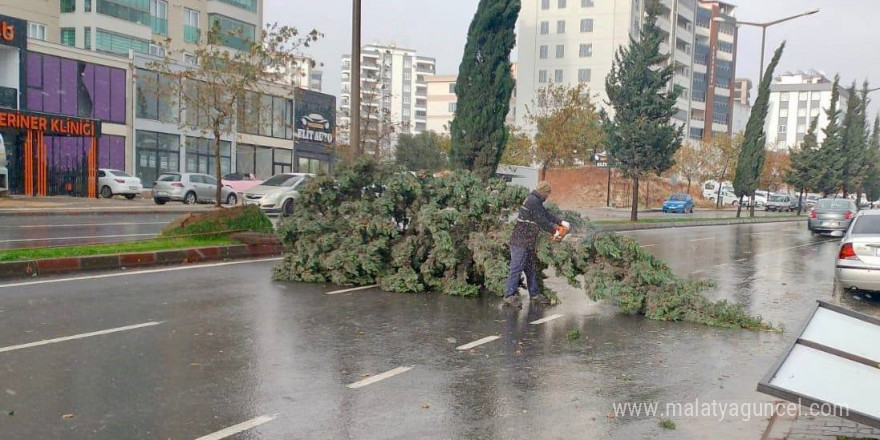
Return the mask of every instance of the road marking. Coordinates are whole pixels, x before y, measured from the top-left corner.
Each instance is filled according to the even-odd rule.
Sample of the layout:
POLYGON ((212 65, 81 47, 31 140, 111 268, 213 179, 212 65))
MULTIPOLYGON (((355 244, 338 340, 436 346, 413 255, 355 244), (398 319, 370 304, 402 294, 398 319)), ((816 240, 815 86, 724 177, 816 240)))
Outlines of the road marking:
POLYGON ((279 416, 276 414, 271 416, 267 415, 261 416, 255 418, 201 437, 195 440, 220 440, 231 436, 254 428, 274 420, 279 416))
POLYGON ((360 381, 349 384, 347 387, 351 389, 357 389, 380 381, 397 375, 403 373, 412 369, 412 367, 398 367, 388 371, 368 378, 360 381))
POLYGON ((158 234, 154 233, 151 233, 149 234, 134 234, 112 235, 86 236, 64 237, 52 237, 28 239, 22 239, 0 240, 0 243, 19 242, 48 241, 72 240, 83 239, 115 238, 134 237, 143 237, 147 236, 154 237, 158 234))
POLYGON ((779 249, 778 250, 770 251, 754 255, 755 257, 760 256, 767 255, 783 251, 801 248, 834 241, 840 242, 840 239, 828 239, 830 240, 825 240, 792 247, 779 249))
POLYGON ((688 241, 693 242, 697 242, 701 241, 712 240, 716 239, 716 237, 706 237, 708 238, 694 239, 688 241))
POLYGON ((0 284, 0 289, 5 288, 57 283, 74 281, 91 280, 126 276, 177 271, 217 267, 233 265, 258 263, 283 260, 282 256, 270 258, 206 264, 181 266, 166 268, 113 273, 107 274, 77 277, 54 279, 40 280, 6 284, 0 284))
POLYGON ((154 321, 140 324, 127 326, 87 333, 40 341, 18 345, 0 348, 0 353, 30 348, 45 345, 92 337, 97 336, 126 331, 133 330, 146 327, 155 326, 163 323, 163 321, 154 321))
POLYGON ((363 290, 366 290, 378 287, 378 284, 364 286, 352 288, 340 290, 325 293, 328 295, 332 295, 351 292, 363 290))
POLYGON ((148 225, 165 225, 170 223, 168 220, 163 222, 127 222, 105 223, 94 223, 72 224, 61 224, 31 225, 7 226, 0 226, 0 228, 14 229, 45 228, 75 227, 94 226, 125 226, 148 225))
POLYGON ((692 272, 689 274, 694 275, 704 273, 707 271, 705 270, 697 270, 692 272))
POLYGON ((748 260, 748 258, 744 258, 736 260, 738 262, 744 262, 748 260))
POLYGON ((456 347, 457 350, 461 351, 468 350, 475 347, 491 342, 495 340, 500 339, 500 336, 489 336, 470 343, 466 344, 456 347))
POLYGON ((657 245, 655 244, 648 244, 646 245, 642 245, 639 247, 644 248, 653 247, 657 245))
POLYGON ((535 325, 539 325, 563 317, 564 315, 559 314, 555 314, 541 319, 536 320, 530 323, 530 324, 535 325))

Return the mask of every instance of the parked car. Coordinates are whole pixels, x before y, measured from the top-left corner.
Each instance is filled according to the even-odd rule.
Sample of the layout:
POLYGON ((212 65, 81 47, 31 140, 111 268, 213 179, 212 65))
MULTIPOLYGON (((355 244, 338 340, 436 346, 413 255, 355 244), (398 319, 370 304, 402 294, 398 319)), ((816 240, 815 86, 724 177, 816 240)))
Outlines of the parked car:
POLYGON ((808 194, 805 198, 805 206, 810 208, 814 207, 820 198, 820 196, 818 195, 812 194, 808 194))
MULTIPOLYGON (((702 198, 707 199, 717 198, 718 192, 718 182, 713 180, 709 180, 702 184, 702 198)), ((726 191, 734 194, 734 188, 730 182, 725 181, 722 185, 722 192, 726 191)))
POLYGON ((880 291, 880 210, 866 210, 858 213, 854 218, 851 226, 840 243, 835 275, 836 287, 844 289, 854 289, 876 291, 880 291))
MULTIPOLYGON (((729 205, 735 206, 739 203, 739 199, 737 198, 733 192, 727 191, 722 191, 721 198, 721 205, 724 206, 731 206, 729 205)), ((709 200, 714 203, 716 202, 717 198, 716 199, 717 194, 710 197, 709 200)))
POLYGON ((849 199, 820 199, 811 211, 808 221, 808 229, 815 233, 841 233, 849 228, 851 222, 858 209, 854 201, 849 199))
POLYGON ((288 216, 293 214, 293 201, 298 195, 298 189, 310 179, 315 176, 313 174, 299 173, 283 173, 274 176, 254 187, 244 193, 243 203, 247 205, 259 205, 262 210, 267 214, 279 214, 283 216, 288 216))
POLYGON ((130 200, 141 194, 143 190, 142 180, 119 170, 105 169, 99 169, 97 174, 98 176, 98 186, 100 195, 105 198, 110 198, 116 195, 121 195, 130 200))
POLYGON ((249 189, 253 188, 261 183, 253 174, 234 173, 223 176, 222 183, 227 186, 231 187, 237 194, 242 194, 249 189))
MULTIPOLYGON (((203 202, 215 202, 217 181, 213 176, 197 173, 162 173, 153 184, 152 195, 155 204, 163 205, 169 201, 181 201, 186 204, 193 204, 203 202)), ((238 201, 238 197, 233 189, 228 186, 221 186, 221 202, 234 206, 238 201)))
POLYGON ((799 203, 797 197, 781 194, 770 195, 769 199, 765 205, 765 210, 770 211, 789 212, 797 210, 799 203))
POLYGON ((667 200, 663 204, 662 209, 664 213, 669 212, 693 213, 694 205, 694 199, 688 194, 676 193, 670 195, 667 200))

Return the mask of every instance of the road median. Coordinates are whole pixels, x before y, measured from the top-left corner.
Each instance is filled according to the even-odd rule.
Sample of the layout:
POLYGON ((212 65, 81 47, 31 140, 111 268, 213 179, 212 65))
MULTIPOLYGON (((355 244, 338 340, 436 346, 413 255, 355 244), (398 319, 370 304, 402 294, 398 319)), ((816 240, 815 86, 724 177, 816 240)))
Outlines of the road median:
POLYGON ((623 221, 598 221, 594 223, 600 230, 607 231, 626 231, 658 229, 730 225, 786 222, 793 222, 806 221, 808 217, 802 216, 781 216, 777 217, 735 218, 720 218, 688 219, 668 221, 664 219, 651 219, 644 221, 633 222, 623 221))

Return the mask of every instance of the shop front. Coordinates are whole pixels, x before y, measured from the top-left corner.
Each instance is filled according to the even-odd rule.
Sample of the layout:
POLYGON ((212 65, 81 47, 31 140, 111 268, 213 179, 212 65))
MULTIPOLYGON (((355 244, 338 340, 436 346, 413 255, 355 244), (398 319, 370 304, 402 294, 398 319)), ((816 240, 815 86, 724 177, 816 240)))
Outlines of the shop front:
POLYGON ((309 173, 328 173, 332 171, 334 155, 336 126, 336 104, 334 96, 297 88, 294 101, 295 108, 294 129, 295 127, 293 167, 296 172, 309 173))

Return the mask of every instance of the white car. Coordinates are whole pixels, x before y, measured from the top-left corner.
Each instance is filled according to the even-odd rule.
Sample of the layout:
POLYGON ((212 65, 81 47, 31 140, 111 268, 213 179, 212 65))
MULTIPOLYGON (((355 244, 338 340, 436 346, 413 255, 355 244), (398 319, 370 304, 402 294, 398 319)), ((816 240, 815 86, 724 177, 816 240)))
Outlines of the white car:
POLYGON ((293 201, 298 195, 298 189, 314 176, 313 174, 299 173, 286 173, 275 175, 256 186, 245 191, 243 201, 244 205, 259 205, 262 210, 267 214, 279 214, 283 216, 290 216, 293 212, 293 201))
MULTIPOLYGON (((724 206, 731 205, 735 205, 739 203, 739 199, 733 192, 727 191, 722 191, 721 196, 721 205, 724 206)), ((717 199, 717 194, 713 194, 709 199, 713 204, 717 199)))
POLYGON ((110 198, 116 195, 123 195, 130 200, 142 194, 143 188, 141 180, 122 171, 110 169, 98 169, 98 187, 100 195, 105 198, 110 198))

